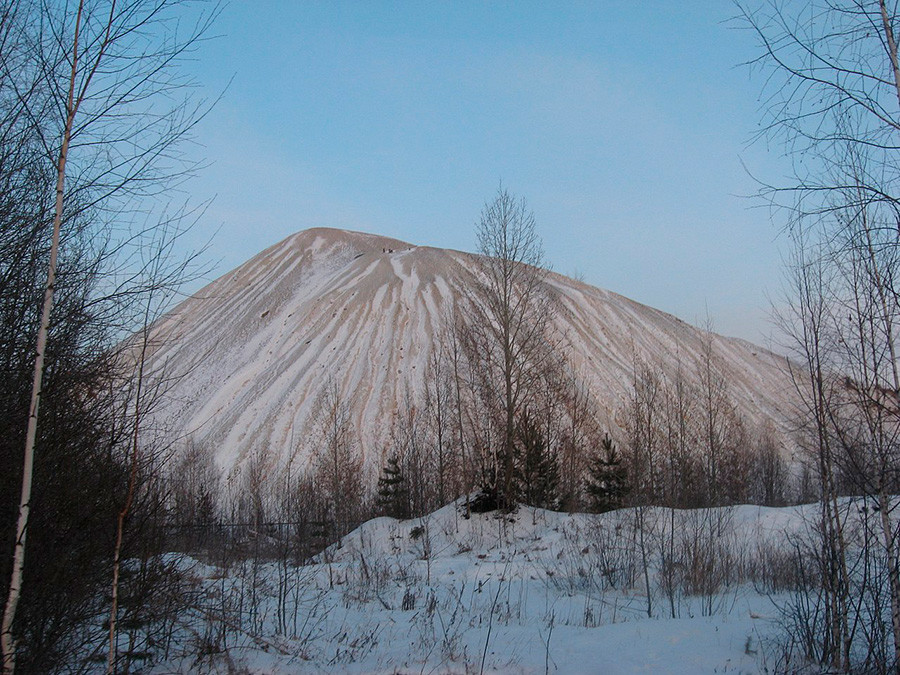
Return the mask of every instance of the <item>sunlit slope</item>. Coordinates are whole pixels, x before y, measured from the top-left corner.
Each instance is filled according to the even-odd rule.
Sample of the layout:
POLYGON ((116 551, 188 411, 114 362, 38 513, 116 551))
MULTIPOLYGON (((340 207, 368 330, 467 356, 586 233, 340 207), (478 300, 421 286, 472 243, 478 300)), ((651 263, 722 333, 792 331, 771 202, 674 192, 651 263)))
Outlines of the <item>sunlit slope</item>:
MULTIPOLYGON (((300 232, 267 249, 182 303, 155 325, 151 372, 171 378, 169 396, 154 418, 172 434, 212 443, 220 466, 227 470, 259 448, 283 460, 295 451, 303 458, 314 438, 313 420, 317 401, 331 388, 348 406, 363 451, 369 459, 379 457, 394 414, 408 403, 420 403, 431 350, 447 321, 449 308, 470 282, 475 255, 409 244, 375 235, 320 228, 300 232)), ((549 282, 560 297, 559 330, 568 359, 600 402, 602 423, 613 426, 628 393, 636 358, 690 371, 701 357, 704 333, 674 317, 606 291, 552 273, 549 282)), ((792 387, 779 357, 743 341, 713 336, 714 347, 743 416, 754 423, 770 417, 781 426, 790 416, 792 387)))

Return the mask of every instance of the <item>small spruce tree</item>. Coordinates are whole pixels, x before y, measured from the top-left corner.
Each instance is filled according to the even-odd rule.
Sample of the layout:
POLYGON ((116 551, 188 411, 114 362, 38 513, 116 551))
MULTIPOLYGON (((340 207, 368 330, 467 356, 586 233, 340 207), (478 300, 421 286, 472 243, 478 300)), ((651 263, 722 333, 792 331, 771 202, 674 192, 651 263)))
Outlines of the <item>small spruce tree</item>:
POLYGON ((541 508, 554 508, 558 506, 559 498, 559 470, 555 455, 547 445, 543 432, 526 409, 520 417, 516 432, 516 476, 519 500, 524 504, 541 508))
POLYGON ((607 433, 602 441, 600 451, 590 459, 586 487, 589 509, 596 513, 602 513, 622 507, 630 490, 627 479, 627 471, 611 439, 607 433))
POLYGON ((378 480, 378 496, 377 500, 380 511, 385 515, 401 520, 409 517, 409 493, 406 484, 406 479, 400 467, 398 457, 394 455, 387 459, 387 464, 382 470, 382 474, 378 480))

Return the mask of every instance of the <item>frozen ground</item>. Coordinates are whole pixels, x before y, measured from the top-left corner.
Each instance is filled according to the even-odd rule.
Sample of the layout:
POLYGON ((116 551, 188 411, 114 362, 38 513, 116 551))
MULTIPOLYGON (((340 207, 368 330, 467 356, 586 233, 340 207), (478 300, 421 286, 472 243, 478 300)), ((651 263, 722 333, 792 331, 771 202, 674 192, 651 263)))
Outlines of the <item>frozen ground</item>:
POLYGON ((181 655, 154 666, 153 672, 366 673, 772 673, 778 597, 771 567, 790 534, 802 529, 804 507, 778 509, 744 506, 718 510, 673 511, 661 509, 627 510, 598 516, 558 513, 526 508, 503 520, 490 513, 465 518, 456 503, 423 518, 399 522, 385 517, 369 521, 318 557, 315 564, 297 567, 279 563, 234 562, 225 567, 185 562, 204 588, 203 605, 186 621, 191 627, 181 655))

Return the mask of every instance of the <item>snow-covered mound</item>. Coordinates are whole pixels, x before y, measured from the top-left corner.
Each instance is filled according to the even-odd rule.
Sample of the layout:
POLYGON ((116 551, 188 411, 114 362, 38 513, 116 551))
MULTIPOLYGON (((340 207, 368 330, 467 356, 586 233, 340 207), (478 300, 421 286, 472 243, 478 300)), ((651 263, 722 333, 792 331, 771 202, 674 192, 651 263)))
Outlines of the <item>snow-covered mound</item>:
POLYGON ((525 508, 503 518, 494 513, 464 517, 461 500, 422 518, 407 521, 379 518, 366 523, 305 565, 236 559, 223 565, 194 563, 190 569, 206 590, 195 617, 181 617, 194 633, 208 641, 203 651, 182 643, 182 654, 158 666, 159 672, 216 670, 227 665, 238 672, 443 673, 759 673, 776 671, 779 583, 793 539, 816 517, 816 505, 776 509, 746 506, 688 511, 660 509, 626 510, 599 515, 568 514, 525 508))
MULTIPOLYGON (((227 472, 261 447, 283 461, 310 435, 316 402, 329 387, 348 405, 353 427, 366 433, 361 446, 370 463, 377 461, 392 419, 404 401, 420 401, 432 348, 447 319, 447 309, 469 281, 475 255, 420 246, 378 236, 332 229, 302 231, 267 249, 183 302, 156 324, 150 371, 174 383, 166 403, 153 414, 177 437, 191 436, 216 448, 218 465, 227 472)), ((668 314, 553 273, 548 280, 561 299, 559 330, 565 338, 566 356, 599 402, 601 423, 616 431, 616 412, 627 397, 636 357, 651 362, 692 364, 699 360, 705 333, 668 314)), ((713 336, 714 348, 741 414, 752 424, 770 419, 783 428, 790 413, 793 388, 778 356, 741 340, 713 336)))

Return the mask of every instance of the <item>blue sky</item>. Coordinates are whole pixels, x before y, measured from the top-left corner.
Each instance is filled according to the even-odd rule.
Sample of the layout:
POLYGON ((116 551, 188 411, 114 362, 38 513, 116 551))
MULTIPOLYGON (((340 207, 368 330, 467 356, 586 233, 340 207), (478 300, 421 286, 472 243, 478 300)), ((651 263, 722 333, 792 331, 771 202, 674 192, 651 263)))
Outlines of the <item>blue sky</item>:
POLYGON ((777 148, 749 142, 758 124, 761 80, 740 64, 757 55, 751 35, 728 26, 734 7, 727 1, 689 2, 242 2, 228 4, 190 69, 211 97, 231 83, 218 105, 198 128, 193 153, 211 163, 189 187, 196 199, 216 196, 196 235, 201 238, 218 229, 210 250, 217 276, 295 231, 320 225, 385 234, 416 244, 475 250, 474 224, 500 184, 526 200, 534 212, 552 268, 698 323, 708 312, 716 331, 765 343, 769 295, 777 296, 780 280, 778 224, 748 196, 757 190, 751 174, 778 183, 788 169, 777 148))

